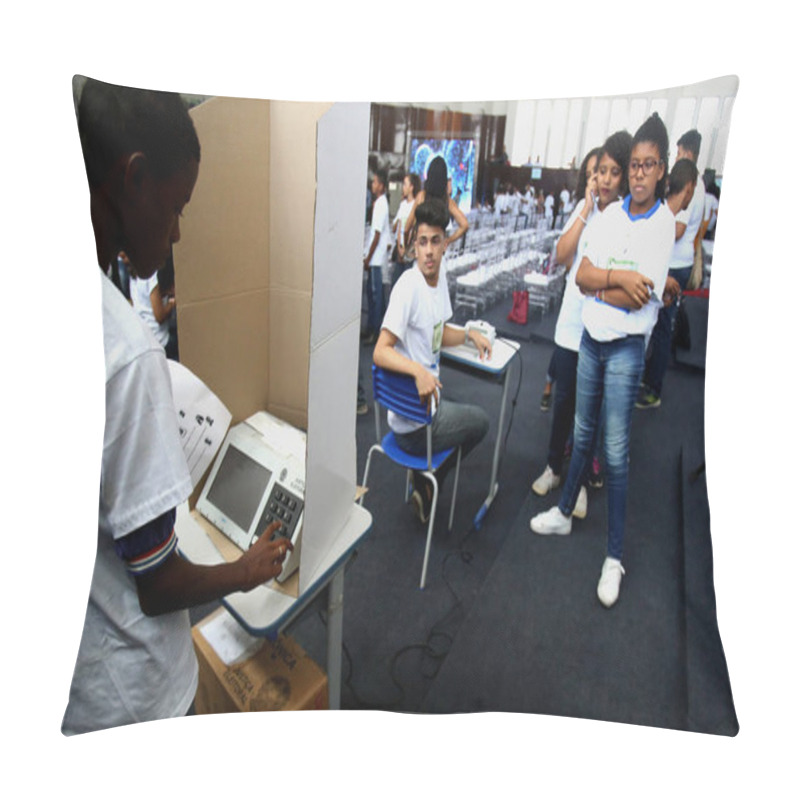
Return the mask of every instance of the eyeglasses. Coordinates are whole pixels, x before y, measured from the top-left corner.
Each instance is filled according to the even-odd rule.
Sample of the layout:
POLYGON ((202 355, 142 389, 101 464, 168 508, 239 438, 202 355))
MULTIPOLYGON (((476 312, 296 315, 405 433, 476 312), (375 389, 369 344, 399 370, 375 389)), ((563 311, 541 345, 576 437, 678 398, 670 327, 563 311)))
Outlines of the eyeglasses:
POLYGON ((657 166, 663 163, 663 161, 659 159, 646 159, 643 161, 631 160, 629 164, 629 171, 631 175, 637 174, 640 168, 643 170, 644 175, 649 175, 655 168, 657 166))

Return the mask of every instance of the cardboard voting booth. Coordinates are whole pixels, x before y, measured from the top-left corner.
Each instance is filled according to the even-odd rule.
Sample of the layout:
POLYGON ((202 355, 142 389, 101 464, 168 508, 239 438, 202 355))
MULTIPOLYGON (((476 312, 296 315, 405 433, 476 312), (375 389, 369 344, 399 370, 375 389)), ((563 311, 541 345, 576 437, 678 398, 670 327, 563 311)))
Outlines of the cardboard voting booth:
MULTIPOLYGON (((355 492, 355 420, 362 277, 364 201, 370 105, 285 102, 215 97, 191 110, 201 146, 201 164, 198 180, 181 224, 181 239, 174 247, 180 360, 228 407, 234 425, 262 409, 307 433, 305 506, 300 563, 293 592, 302 593, 353 513, 355 492)), ((195 504, 202 481, 189 504, 195 504)))

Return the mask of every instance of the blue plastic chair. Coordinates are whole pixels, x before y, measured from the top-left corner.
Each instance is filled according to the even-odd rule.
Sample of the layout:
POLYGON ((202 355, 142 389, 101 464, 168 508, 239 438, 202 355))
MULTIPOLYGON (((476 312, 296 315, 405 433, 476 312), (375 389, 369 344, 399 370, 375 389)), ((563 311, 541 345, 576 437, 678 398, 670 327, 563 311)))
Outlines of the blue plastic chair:
POLYGON ((376 452, 382 453, 396 464, 407 469, 404 499, 408 503, 411 471, 419 471, 431 481, 433 489, 432 501, 420 583, 420 589, 425 588, 428 563, 438 497, 438 484, 435 473, 445 460, 457 449, 457 458, 448 529, 452 529, 461 457, 461 448, 451 448, 433 453, 432 448, 431 427, 432 415, 420 400, 415 380, 410 376, 385 370, 373 365, 373 394, 375 406, 376 442, 368 452, 362 485, 366 489, 372 455, 376 452), (392 431, 381 437, 381 406, 413 421, 425 424, 427 428, 427 455, 417 456, 409 454, 399 446, 392 431))

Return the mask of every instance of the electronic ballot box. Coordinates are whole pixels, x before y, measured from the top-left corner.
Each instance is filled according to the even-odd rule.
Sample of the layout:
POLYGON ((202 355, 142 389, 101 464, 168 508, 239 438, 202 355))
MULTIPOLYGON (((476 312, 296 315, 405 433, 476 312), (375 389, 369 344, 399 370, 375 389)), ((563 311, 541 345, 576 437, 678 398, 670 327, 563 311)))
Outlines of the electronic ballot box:
POLYGON ((242 550, 248 550, 274 520, 281 524, 271 538, 284 537, 292 542, 294 550, 289 552, 277 581, 285 581, 299 566, 304 503, 306 434, 268 413, 261 410, 228 431, 196 505, 196 510, 242 550))

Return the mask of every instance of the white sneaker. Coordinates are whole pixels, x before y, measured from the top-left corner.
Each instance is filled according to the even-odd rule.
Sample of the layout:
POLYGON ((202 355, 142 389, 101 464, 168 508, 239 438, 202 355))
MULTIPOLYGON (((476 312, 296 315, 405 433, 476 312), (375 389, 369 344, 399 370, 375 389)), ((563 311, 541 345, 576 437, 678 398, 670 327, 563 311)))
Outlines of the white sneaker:
POLYGON ((610 607, 614 605, 618 599, 621 579, 625 572, 619 560, 607 557, 604 562, 597 590, 598 598, 605 607, 610 607))
POLYGON ((572 515, 573 516, 579 519, 583 519, 587 516, 588 508, 588 500, 586 487, 582 486, 579 493, 572 515))
POLYGON ((553 489, 558 487, 560 483, 560 477, 554 473, 549 465, 548 465, 543 473, 536 480, 532 485, 532 490, 538 495, 543 496, 553 489))
POLYGON ((530 521, 530 527, 533 532, 544 535, 553 534, 559 534, 563 535, 571 533, 571 518, 563 515, 557 505, 550 509, 535 516, 530 521))

